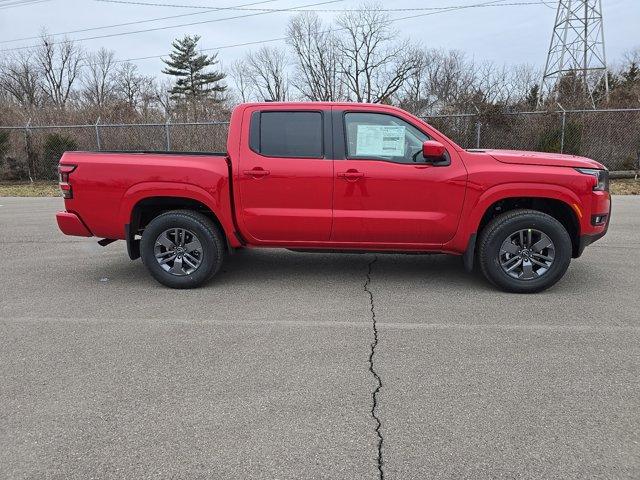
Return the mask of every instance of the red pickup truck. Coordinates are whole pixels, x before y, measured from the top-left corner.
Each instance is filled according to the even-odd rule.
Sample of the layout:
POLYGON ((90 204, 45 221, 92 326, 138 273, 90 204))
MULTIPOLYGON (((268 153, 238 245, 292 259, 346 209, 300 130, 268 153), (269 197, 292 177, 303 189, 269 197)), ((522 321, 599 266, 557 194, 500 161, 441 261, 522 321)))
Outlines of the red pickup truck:
POLYGON ((462 256, 465 268, 471 270, 476 261, 487 279, 504 291, 535 292, 550 287, 564 275, 572 258, 580 257, 584 247, 606 234, 610 217, 608 171, 597 161, 569 155, 497 150, 465 150, 420 119, 392 106, 350 103, 250 103, 237 106, 232 113, 226 153, 65 152, 58 168, 66 211, 57 213, 58 226, 67 235, 102 237, 102 245, 117 239, 125 240, 131 260, 140 257, 153 277, 168 287, 185 288, 200 286, 219 271, 225 256, 242 247, 281 247, 299 251, 354 251, 444 253, 462 256))

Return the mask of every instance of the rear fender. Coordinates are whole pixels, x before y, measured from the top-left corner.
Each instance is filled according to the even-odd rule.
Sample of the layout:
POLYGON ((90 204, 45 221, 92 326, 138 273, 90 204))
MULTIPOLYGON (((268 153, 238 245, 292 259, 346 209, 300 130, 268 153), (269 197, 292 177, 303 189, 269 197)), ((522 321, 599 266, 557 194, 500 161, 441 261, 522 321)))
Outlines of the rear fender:
POLYGON ((130 187, 123 196, 119 213, 119 221, 123 228, 131 222, 131 218, 134 207, 142 200, 155 197, 171 197, 187 199, 198 201, 211 210, 223 228, 226 238, 232 246, 236 246, 237 240, 234 234, 233 220, 231 214, 228 193, 223 197, 221 193, 217 191, 210 192, 201 187, 192 184, 169 182, 143 182, 130 187), (226 205, 222 204, 226 199, 226 205))

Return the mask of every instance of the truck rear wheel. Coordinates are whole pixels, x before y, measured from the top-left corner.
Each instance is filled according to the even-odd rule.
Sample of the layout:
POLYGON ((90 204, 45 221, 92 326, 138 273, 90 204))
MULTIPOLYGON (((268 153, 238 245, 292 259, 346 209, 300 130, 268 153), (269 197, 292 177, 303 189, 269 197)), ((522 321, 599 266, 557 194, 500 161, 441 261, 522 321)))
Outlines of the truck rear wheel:
POLYGON ((142 261, 152 276, 160 283, 172 288, 194 288, 203 284, 219 271, 224 259, 224 242, 222 234, 214 223, 203 214, 189 210, 177 210, 164 213, 154 218, 144 229, 140 245, 142 261))
POLYGON ((482 231, 478 247, 479 262, 484 276, 492 283, 505 291, 521 293, 535 293, 549 288, 563 277, 571 261, 572 245, 568 232, 559 221, 547 214, 533 210, 520 209, 509 211, 492 219, 482 231))

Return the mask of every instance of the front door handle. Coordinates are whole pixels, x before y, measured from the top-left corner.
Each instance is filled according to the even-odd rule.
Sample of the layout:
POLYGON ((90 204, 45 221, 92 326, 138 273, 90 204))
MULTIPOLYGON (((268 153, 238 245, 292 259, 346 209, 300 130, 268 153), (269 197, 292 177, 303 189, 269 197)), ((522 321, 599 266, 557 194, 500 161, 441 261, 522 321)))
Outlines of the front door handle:
POLYGON ((354 169, 351 169, 345 172, 338 172, 337 175, 339 178, 343 178, 348 181, 356 181, 359 179, 364 177, 364 173, 358 171, 354 169))
POLYGON ((244 176, 249 176, 255 178, 265 177, 266 176, 270 174, 270 170, 264 170, 263 168, 259 167, 255 167, 255 168, 251 170, 247 170, 243 171, 244 176))

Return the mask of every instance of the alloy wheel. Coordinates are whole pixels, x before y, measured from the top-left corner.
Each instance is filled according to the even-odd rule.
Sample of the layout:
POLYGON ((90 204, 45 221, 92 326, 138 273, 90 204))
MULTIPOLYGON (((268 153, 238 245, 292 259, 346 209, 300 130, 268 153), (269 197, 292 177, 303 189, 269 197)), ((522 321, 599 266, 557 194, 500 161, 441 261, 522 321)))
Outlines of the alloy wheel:
POLYGON ((550 270, 555 258, 555 247, 553 241, 544 232, 534 229, 522 229, 510 235, 504 241, 501 246, 499 254, 499 262, 504 272, 514 278, 521 280, 532 280, 544 275, 550 270))
POLYGON ((182 228, 172 228, 164 231, 157 237, 154 246, 154 255, 158 263, 163 269, 171 274, 178 276, 190 275, 198 269, 202 262, 203 256, 203 250, 201 242, 198 238, 192 231, 182 228))

